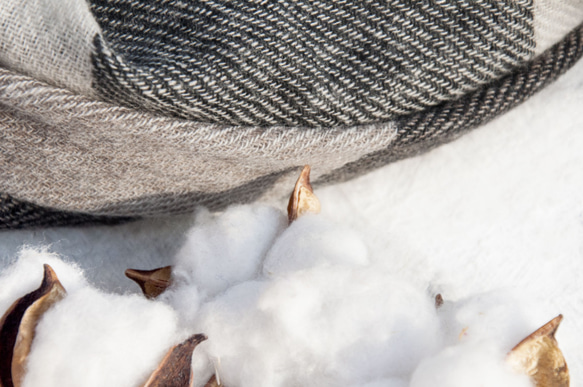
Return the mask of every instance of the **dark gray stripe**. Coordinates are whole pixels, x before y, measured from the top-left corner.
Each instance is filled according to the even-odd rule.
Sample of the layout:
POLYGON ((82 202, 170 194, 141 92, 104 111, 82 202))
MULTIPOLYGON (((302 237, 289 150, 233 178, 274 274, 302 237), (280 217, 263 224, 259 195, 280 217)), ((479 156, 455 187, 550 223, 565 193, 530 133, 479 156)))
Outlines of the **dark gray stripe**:
MULTIPOLYGON (((148 215, 148 208, 152 207, 152 215, 174 215, 192 211, 198 206, 204 206, 211 210, 222 210, 229 205, 253 202, 263 192, 270 189, 278 178, 289 171, 284 171, 267 175, 230 190, 216 193, 207 193, 195 192, 187 194, 163 194, 120 203, 113 203, 102 211, 106 213, 119 212, 128 213, 135 212, 148 215)), ((138 217, 121 217, 96 215, 62 211, 39 206, 28 202, 17 200, 9 195, 0 193, 0 230, 48 227, 88 225, 114 225, 138 219, 138 217)))
POLYGON ((134 108, 196 121, 232 125, 331 127, 376 123, 419 111, 465 94, 510 72, 533 56, 532 0, 480 0, 461 2, 428 1, 274 0, 259 3, 247 0, 91 0, 91 9, 104 33, 95 37, 94 87, 107 100, 134 108))
POLYGON ((323 184, 348 180, 395 161, 416 155, 448 142, 481 125, 521 103, 553 81, 579 60, 583 54, 583 24, 568 34, 564 39, 518 71, 505 77, 494 83, 469 94, 458 100, 447 102, 422 112, 399 119, 397 139, 387 149, 370 154, 320 178, 315 184, 323 184))
POLYGON ((70 226, 105 224, 112 225, 134 220, 134 218, 126 217, 118 217, 98 216, 87 214, 61 211, 39 206, 28 202, 17 200, 9 195, 0 193, 0 230, 47 227, 70 226))

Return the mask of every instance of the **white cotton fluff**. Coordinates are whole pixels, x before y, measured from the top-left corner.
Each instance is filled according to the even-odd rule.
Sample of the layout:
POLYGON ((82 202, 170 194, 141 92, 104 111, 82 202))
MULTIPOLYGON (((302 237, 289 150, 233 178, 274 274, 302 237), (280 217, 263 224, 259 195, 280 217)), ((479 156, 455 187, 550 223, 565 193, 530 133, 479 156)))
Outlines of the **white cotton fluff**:
POLYGON ((23 248, 13 264, 5 268, 0 274, 0 313, 4 313, 17 299, 39 287, 42 281, 43 275, 43 264, 49 264, 58 274, 60 281, 67 290, 74 291, 87 285, 86 281, 81 270, 73 264, 66 263, 60 259, 58 255, 49 252, 45 250, 37 250, 29 248, 23 248))
POLYGON ((435 356, 423 360, 413 375, 409 387, 533 387, 532 383, 526 375, 515 373, 504 361, 505 353, 490 343, 460 345, 446 348, 435 356))
POLYGON ((191 321, 196 314, 201 298, 211 297, 239 283, 255 278, 261 269, 261 263, 276 237, 287 226, 287 220, 282 212, 271 207, 263 206, 246 207, 242 206, 233 206, 220 215, 212 214, 204 208, 197 211, 195 224, 187 233, 186 241, 178 253, 173 268, 173 276, 174 286, 161 298, 181 311, 181 318, 186 321, 191 321))
POLYGON ((529 379, 512 371, 504 363, 505 354, 531 331, 532 320, 522 301, 506 290, 477 294, 465 299, 448 300, 437 310, 428 284, 410 280, 411 270, 395 271, 395 267, 371 261, 367 247, 359 233, 344 225, 337 224, 320 215, 305 215, 289 226, 283 212, 263 205, 235 206, 218 215, 199 210, 195 222, 175 260, 173 285, 156 301, 147 300, 140 295, 107 294, 94 288, 85 281, 80 270, 45 251, 23 250, 17 262, 2 273, 0 285, 7 290, 0 302, 7 309, 8 303, 39 286, 44 262, 52 265, 69 294, 45 314, 39 324, 28 363, 28 370, 23 387, 50 387, 137 386, 144 382, 170 348, 191 333, 205 333, 209 338, 195 349, 193 357, 194 385, 202 387, 215 371, 224 384, 231 387, 346 386, 388 387, 463 386, 530 386, 529 379))
MULTIPOLYGON (((222 278, 234 278, 229 285, 218 287, 219 291, 208 291, 211 281, 189 279, 185 275, 164 298, 182 315, 188 315, 189 329, 208 334, 209 338, 194 351, 193 366, 196 386, 202 386, 215 371, 227 386, 295 386, 302 385, 325 386, 406 386, 412 376, 421 365, 437 356, 438 362, 444 347, 451 347, 476 358, 485 358, 486 367, 504 364, 504 351, 484 351, 483 343, 494 343, 494 348, 508 348, 508 341, 523 339, 519 335, 526 330, 524 320, 515 319, 518 302, 505 292, 480 295, 471 300, 449 301, 437 312, 427 284, 420 286, 387 266, 371 263, 366 246, 359 234, 347 227, 328 221, 325 216, 307 215, 275 233, 256 226, 277 223, 272 209, 258 205, 239 206, 220 215, 202 214, 177 258, 175 270, 180 273, 192 270, 214 276, 219 264, 222 278), (249 228, 254 230, 253 242, 262 241, 258 247, 238 248, 239 254, 224 256, 225 245, 230 243, 230 228, 225 226, 234 215, 244 236, 249 228), (201 253, 209 260, 222 256, 220 263, 199 260, 201 253), (471 339, 458 340, 457 335, 464 329, 471 339), (213 234, 205 234, 203 226, 213 230, 213 234), (496 329, 509 331, 496 336, 496 329), (240 274, 241 267, 246 268, 245 275, 240 274), (212 241, 200 240, 205 235, 212 241), (189 293, 195 301, 189 303, 189 293), (469 341, 477 344, 467 347, 469 341)), ((502 367, 494 380, 510 385, 515 380, 524 380, 502 367)), ((232 243, 240 247, 241 241, 237 236, 232 243)), ((458 368, 454 361, 451 366, 454 371, 458 368)))
POLYGON ((17 299, 39 287, 42 280, 43 263, 48 263, 54 270, 67 293, 66 297, 58 302, 43 315, 37 326, 34 341, 27 362, 27 372, 23 381, 23 387, 71 387, 114 386, 125 387, 138 385, 146 380, 170 347, 183 339, 177 332, 177 316, 171 308, 161 303, 149 301, 138 295, 128 296, 102 293, 88 284, 76 267, 61 260, 55 254, 27 249, 22 251, 17 262, 3 272, 0 278, 2 314, 17 299))
POLYGON ((313 268, 322 265, 326 266, 344 264, 355 266, 361 266, 369 264, 367 248, 358 234, 349 228, 332 223, 325 218, 312 214, 307 214, 291 224, 275 242, 271 248, 263 266, 263 274, 267 276, 279 276, 305 269, 313 268))
POLYGON ((47 312, 38 328, 28 364, 29 371, 22 387, 48 386, 71 387, 84 386, 88 387, 109 386, 129 387, 146 380, 171 346, 178 343, 180 338, 176 336, 176 317, 172 309, 160 303, 148 301, 138 295, 126 296, 105 294, 91 288, 84 288, 66 297, 47 312))
POLYGON ((342 267, 328 267, 302 271, 279 280, 249 282, 230 289, 227 293, 202 307, 196 326, 210 337, 203 350, 209 358, 221 360, 220 373, 226 384, 236 386, 346 385, 357 384, 390 376, 407 376, 421 359, 434 351, 440 339, 436 315, 425 293, 385 273, 342 267))

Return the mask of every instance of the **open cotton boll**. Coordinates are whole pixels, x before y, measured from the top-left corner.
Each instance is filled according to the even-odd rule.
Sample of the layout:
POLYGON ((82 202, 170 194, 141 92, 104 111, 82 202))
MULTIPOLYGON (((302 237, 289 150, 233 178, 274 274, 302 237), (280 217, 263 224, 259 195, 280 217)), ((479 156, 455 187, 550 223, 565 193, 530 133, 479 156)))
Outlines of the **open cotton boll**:
POLYGON ((308 214, 293 222, 275 242, 270 250, 263 266, 263 274, 267 276, 276 276, 325 264, 339 264, 364 265, 369 264, 367 248, 358 234, 350 229, 331 222, 324 217, 311 214, 308 214))
POLYGON ((372 270, 341 267, 329 267, 301 271, 276 280, 248 282, 236 286, 202 307, 195 326, 210 338, 195 356, 205 356, 211 359, 220 359, 220 373, 224 384, 241 387, 252 386, 274 386, 317 385, 326 386, 360 384, 377 379, 410 374, 421 359, 434 353, 439 343, 438 322, 433 306, 425 293, 383 273, 372 270))
POLYGON ((136 386, 145 381, 161 360, 171 346, 179 342, 180 338, 176 337, 176 315, 171 308, 161 303, 146 300, 136 295, 126 296, 101 293, 89 286, 70 293, 46 312, 38 325, 28 361, 28 371, 24 378, 23 387, 104 387, 121 387, 136 386))
POLYGON ((410 387, 534 387, 528 376, 516 373, 510 369, 509 365, 504 362, 505 353, 494 345, 486 343, 474 343, 448 347, 435 356, 424 360, 415 371, 411 379, 410 387))
POLYGON ((338 378, 339 386, 358 382, 373 381, 378 378, 395 377, 409 374, 422 358, 433 353, 440 343, 439 326, 433 302, 423 289, 416 288, 388 273, 374 268, 353 268, 346 266, 332 266, 300 271, 273 282, 263 295, 258 306, 262 312, 270 314, 279 331, 286 335, 295 349, 317 358, 318 362, 325 366, 325 371, 338 378))
MULTIPOLYGON (((323 386, 356 385, 383 380, 392 380, 399 383, 411 373, 422 359, 435 353, 440 346, 439 324, 433 301, 424 288, 417 288, 385 271, 368 266, 367 248, 355 232, 319 217, 306 215, 293 223, 276 239, 264 262, 262 276, 257 274, 253 280, 239 283, 201 304, 192 326, 208 335, 209 340, 197 348, 194 357, 195 372, 210 376, 217 365, 223 384, 237 387, 313 385, 323 386)), ((178 283, 174 292, 169 293, 169 297, 186 297, 178 283)), ((204 385, 204 376, 196 385, 204 385)), ((209 262, 199 262, 203 264, 215 265, 209 262)), ((175 306, 179 301, 170 301, 175 306)), ((245 223, 238 226, 248 228, 245 223)))
POLYGON ((51 253, 46 250, 39 249, 23 248, 19 253, 15 262, 2 271, 0 275, 0 282, 2 291, 0 293, 0 316, 18 299, 28 293, 38 288, 42 282, 43 274, 43 264, 49 264, 58 274, 60 281, 68 291, 73 291, 87 285, 86 281, 81 270, 75 265, 66 263, 56 254, 51 253))
POLYGON ((214 295, 240 282, 253 278, 258 272, 267 251, 275 238, 287 224, 287 220, 282 212, 274 208, 266 206, 248 206, 232 206, 222 214, 212 215, 206 210, 199 211, 195 225, 188 233, 186 242, 178 254, 174 265, 173 276, 177 284, 195 284, 199 290, 210 296, 214 295))

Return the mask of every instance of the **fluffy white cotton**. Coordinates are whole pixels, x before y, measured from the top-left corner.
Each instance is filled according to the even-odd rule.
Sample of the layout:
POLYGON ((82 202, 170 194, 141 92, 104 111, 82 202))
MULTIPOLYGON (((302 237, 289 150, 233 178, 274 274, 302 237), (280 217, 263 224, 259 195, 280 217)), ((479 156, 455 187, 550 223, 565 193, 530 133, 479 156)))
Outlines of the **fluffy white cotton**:
POLYGON ((27 370, 22 387, 66 387, 115 386, 124 387, 136 385, 147 378, 170 347, 180 341, 176 314, 171 308, 161 303, 149 301, 143 297, 135 295, 127 296, 103 293, 95 289, 86 282, 78 268, 61 260, 57 255, 25 248, 21 253, 17 262, 3 271, 0 280, 2 313, 17 299, 38 288, 42 281, 43 263, 51 265, 67 293, 66 297, 57 303, 44 314, 39 322, 27 364, 27 370))
MULTIPOLYGON (((239 249, 238 261, 253 262, 254 272, 245 282, 239 274, 240 264, 222 265, 220 274, 225 278, 238 278, 219 293, 206 292, 208 281, 201 281, 203 285, 178 285, 164 297, 177 308, 178 315, 189 315, 189 325, 209 336, 209 340, 197 348, 194 356, 195 384, 201 387, 214 372, 219 372, 222 381, 229 386, 286 386, 309 385, 319 386, 406 385, 413 374, 420 373, 418 384, 427 383, 427 371, 418 369, 420 364, 440 362, 443 356, 440 351, 447 346, 464 355, 450 356, 450 374, 469 367, 463 362, 470 358, 484 359, 482 370, 495 366, 491 379, 506 386, 523 379, 503 368, 505 351, 483 351, 483 343, 508 350, 523 338, 519 336, 528 328, 520 315, 520 304, 507 292, 478 295, 471 299, 455 302, 449 301, 437 312, 433 295, 428 289, 429 284, 419 285, 389 267, 371 264, 366 245, 356 231, 329 221, 325 216, 304 215, 278 235, 253 225, 271 223, 272 210, 257 205, 238 207, 221 215, 215 215, 210 222, 204 219, 194 228, 178 258, 178 265, 186 265, 191 259, 203 273, 205 266, 211 267, 206 273, 213 274, 216 263, 196 260, 201 244, 207 257, 221 256, 224 245, 199 243, 202 225, 222 225, 236 213, 240 229, 255 228, 254 243, 263 232, 268 243, 256 248, 239 249), (189 294, 187 288, 196 302, 196 314, 191 313, 194 302, 188 303, 189 294), (468 348, 467 342, 478 343, 468 348)), ((229 243, 229 229, 214 228, 213 239, 229 243)))
POLYGON ((437 355, 423 361, 412 376, 410 387, 534 387, 528 376, 515 373, 504 361, 505 353, 492 344, 483 343, 479 344, 462 345, 446 348, 437 355))
MULTIPOLYGON (((536 321, 531 310, 533 306, 531 301, 527 299, 514 297, 516 292, 508 289, 476 294, 470 297, 456 302, 446 300, 437 312, 440 317, 443 337, 446 345, 453 345, 461 343, 479 343, 485 341, 494 342, 507 352, 535 329, 547 322, 544 320, 536 321)), ((547 321, 556 316, 547 314, 547 321)))
POLYGON ((44 269, 42 264, 49 264, 58 274, 60 281, 67 290, 74 291, 87 285, 82 272, 76 265, 62 261, 58 255, 49 252, 45 250, 37 250, 29 248, 23 248, 18 254, 14 263, 3 270, 0 274, 0 313, 4 313, 17 299, 39 287, 42 281, 44 269))
POLYGON ((179 339, 176 335, 176 317, 172 309, 158 302, 152 302, 136 295, 128 296, 105 294, 91 288, 84 288, 67 296, 44 315, 38 327, 28 364, 29 371, 26 376, 23 387, 54 386, 64 387, 95 386, 115 386, 124 387, 136 385, 140 381, 145 381, 171 346, 177 343, 179 339))
POLYGON ((234 287, 223 296, 205 305, 201 310, 196 326, 210 337, 200 356, 205 354, 212 359, 221 359, 221 374, 227 385, 246 386, 343 385, 357 384, 390 376, 408 375, 421 359, 434 351, 440 339, 436 314, 427 294, 387 274, 369 270, 343 267, 320 267, 312 270, 302 270, 283 279, 251 282, 234 287))
POLYGON ((259 272, 261 262, 274 239, 285 227, 287 220, 282 212, 270 207, 264 206, 247 207, 237 206, 228 209, 220 216, 212 214, 205 210, 200 210, 197 215, 197 220, 194 226, 187 234, 187 240, 177 256, 173 273, 177 285, 195 285, 199 290, 210 296, 217 294, 238 283, 255 277, 259 272))
POLYGON ((287 219, 282 212, 267 206, 233 206, 220 215, 201 209, 197 212, 195 225, 188 231, 186 240, 173 263, 173 278, 174 284, 161 298, 181 312, 180 317, 186 325, 196 317, 201 300, 214 296, 239 283, 256 277, 261 270, 261 263, 276 237, 287 225, 287 219))
POLYGON ((332 223, 325 218, 313 214, 309 214, 300 218, 290 225, 277 240, 271 249, 263 266, 263 273, 267 276, 280 276, 289 273, 322 265, 327 266, 341 264, 347 264, 355 266, 360 266, 368 264, 368 254, 366 246, 358 235, 351 229, 332 223))
MULTIPOLYGON (((367 246, 360 234, 349 227, 332 222, 324 216, 306 215, 288 226, 284 212, 264 205, 235 206, 218 215, 200 210, 174 263, 174 283, 157 301, 150 301, 139 295, 108 294, 94 288, 84 280, 79 270, 47 252, 24 250, 16 264, 5 271, 0 280, 7 284, 9 297, 16 298, 17 290, 37 288, 40 276, 30 274, 43 268, 42 263, 52 263, 69 294, 45 314, 39 324, 29 360, 24 387, 47 386, 132 386, 144 382, 171 346, 193 333, 204 333, 210 338, 196 348, 193 358, 194 386, 203 386, 213 373, 218 373, 223 383, 232 387, 343 386, 490 386, 529 386, 529 380, 508 369, 504 362, 505 354, 532 330, 533 320, 529 302, 516 297, 507 289, 475 294, 464 299, 448 300, 437 310, 430 283, 411 279, 411 269, 399 270, 370 259, 367 246), (17 286, 19 276, 25 286, 17 286)), ((429 278, 439 276, 429 266, 418 268, 429 278)))

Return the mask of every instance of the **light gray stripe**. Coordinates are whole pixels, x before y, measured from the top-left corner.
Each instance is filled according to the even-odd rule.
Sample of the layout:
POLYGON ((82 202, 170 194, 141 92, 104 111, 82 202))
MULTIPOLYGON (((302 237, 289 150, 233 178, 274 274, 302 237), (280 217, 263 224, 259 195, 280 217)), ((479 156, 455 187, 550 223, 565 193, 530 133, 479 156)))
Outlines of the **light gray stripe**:
POLYGON ((556 43, 563 39, 566 34, 583 22, 583 0, 535 0, 533 9, 535 38, 536 44, 535 55, 539 55, 556 43))
MULTIPOLYGON (((380 125, 330 129, 231 127, 201 124, 157 116, 92 100, 0 68, 0 190, 18 199, 57 209, 113 215, 149 215, 166 213, 169 208, 153 199, 149 208, 139 208, 133 205, 112 207, 115 203, 129 203, 147 197, 187 197, 201 193, 216 194, 237 188, 257 179, 307 164, 312 164, 315 178, 373 151, 387 147, 395 136, 395 128, 392 122, 380 125)), ((257 195, 266 190, 258 187, 257 195)))

